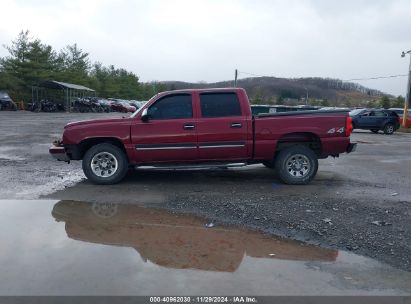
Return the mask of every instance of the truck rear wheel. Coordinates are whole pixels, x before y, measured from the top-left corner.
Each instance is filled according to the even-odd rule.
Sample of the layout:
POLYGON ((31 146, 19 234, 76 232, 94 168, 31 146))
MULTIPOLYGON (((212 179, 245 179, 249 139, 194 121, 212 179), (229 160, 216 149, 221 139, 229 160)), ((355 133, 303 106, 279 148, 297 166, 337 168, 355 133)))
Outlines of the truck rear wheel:
POLYGON ((275 160, 275 167, 277 171, 279 177, 284 183, 296 185, 306 184, 310 182, 315 176, 317 172, 318 168, 318 160, 316 154, 312 150, 305 146, 301 145, 295 145, 281 150, 275 160))
POLYGON ((125 154, 121 149, 114 145, 107 143, 103 143, 91 147, 84 155, 82 163, 83 172, 90 181, 96 184, 103 184, 105 185, 118 183, 124 178, 128 170, 128 162, 125 154))

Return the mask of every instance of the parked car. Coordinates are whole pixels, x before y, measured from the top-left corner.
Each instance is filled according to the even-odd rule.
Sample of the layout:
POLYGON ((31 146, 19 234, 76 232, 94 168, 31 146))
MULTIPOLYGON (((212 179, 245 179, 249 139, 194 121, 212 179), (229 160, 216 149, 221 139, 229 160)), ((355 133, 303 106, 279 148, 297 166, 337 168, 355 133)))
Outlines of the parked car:
POLYGON ((100 106, 102 110, 102 111, 107 113, 112 111, 111 104, 112 102, 106 99, 101 98, 97 98, 96 101, 100 106))
POLYGON ((130 112, 132 113, 136 111, 136 108, 127 103, 127 102, 115 99, 108 99, 112 102, 111 105, 111 109, 114 111, 118 112, 122 112, 126 113, 130 112))
POLYGON ((136 109, 136 110, 140 108, 145 102, 145 101, 130 100, 129 103, 130 105, 135 107, 136 109))
POLYGON ((4 91, 0 91, 0 110, 11 110, 15 111, 17 110, 17 106, 8 94, 8 93, 4 91))
POLYGON ((352 118, 353 129, 360 129, 369 130, 374 133, 378 133, 381 129, 387 135, 393 134, 400 126, 400 120, 398 114, 393 111, 389 110, 381 109, 355 109, 349 113, 352 118))
POLYGON ((88 97, 83 97, 85 98, 77 98, 72 101, 71 110, 75 112, 79 112, 83 113, 90 112, 102 112, 102 110, 99 104, 88 97))
POLYGON ((137 109, 136 107, 132 105, 127 102, 122 102, 122 103, 127 110, 127 112, 134 113, 137 109))
MULTIPOLYGON (((389 110, 396 112, 399 115, 400 121, 401 126, 403 123, 403 117, 404 109, 402 108, 390 108, 389 110)), ((411 127, 411 110, 408 110, 406 123, 406 127, 411 127)))
POLYGON ((113 184, 122 180, 130 167, 149 166, 163 169, 168 168, 230 167, 261 163, 270 168, 275 168, 282 181, 289 184, 306 184, 312 180, 318 171, 318 159, 355 151, 356 144, 350 143, 350 135, 352 130, 351 119, 346 111, 297 111, 293 112, 252 115, 248 98, 244 89, 236 88, 223 89, 185 90, 165 92, 156 95, 130 117, 83 121, 66 124, 62 140, 55 142, 48 152, 57 159, 62 161, 83 160, 83 172, 95 184, 113 184))

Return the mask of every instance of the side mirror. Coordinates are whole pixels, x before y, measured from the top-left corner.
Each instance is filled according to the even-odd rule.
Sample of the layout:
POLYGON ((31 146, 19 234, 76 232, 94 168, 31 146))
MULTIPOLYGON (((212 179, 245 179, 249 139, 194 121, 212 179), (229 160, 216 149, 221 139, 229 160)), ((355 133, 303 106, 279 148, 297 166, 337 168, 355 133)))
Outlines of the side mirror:
POLYGON ((141 119, 143 122, 147 122, 149 121, 149 117, 147 108, 145 108, 142 113, 141 118, 141 119))

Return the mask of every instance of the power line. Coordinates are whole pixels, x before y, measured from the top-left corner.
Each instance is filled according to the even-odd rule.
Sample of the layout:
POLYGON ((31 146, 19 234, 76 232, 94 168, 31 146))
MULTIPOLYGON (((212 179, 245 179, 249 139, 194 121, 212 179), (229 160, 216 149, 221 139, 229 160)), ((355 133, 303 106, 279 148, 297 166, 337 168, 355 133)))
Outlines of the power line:
MULTIPOLYGON (((374 80, 377 79, 386 79, 390 78, 405 77, 409 75, 407 74, 396 74, 398 75, 380 76, 364 78, 356 78, 343 80, 341 80, 346 82, 353 81, 374 80)), ((252 76, 257 77, 274 77, 276 76, 264 75, 260 75, 252 73, 240 71, 238 71, 238 74, 243 74, 252 76)))
POLYGON ((399 75, 382 76, 373 77, 365 78, 360 78, 354 79, 342 80, 345 81, 355 81, 366 80, 383 79, 392 78, 401 77, 405 77, 409 75, 407 74, 397 74, 399 75))
POLYGON ((257 77, 274 77, 276 76, 264 75, 259 75, 247 72, 239 71, 238 70, 238 74, 244 74, 257 77))

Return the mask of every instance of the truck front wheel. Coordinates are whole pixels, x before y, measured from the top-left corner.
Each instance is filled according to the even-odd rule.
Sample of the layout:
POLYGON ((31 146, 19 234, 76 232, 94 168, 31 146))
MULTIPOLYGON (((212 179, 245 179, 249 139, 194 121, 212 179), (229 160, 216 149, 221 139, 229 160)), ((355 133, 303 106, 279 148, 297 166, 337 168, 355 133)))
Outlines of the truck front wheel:
POLYGON ((277 171, 279 177, 284 183, 296 185, 306 184, 310 182, 315 176, 317 172, 318 168, 318 160, 316 154, 309 148, 305 146, 301 145, 295 145, 281 150, 275 160, 275 167, 277 171))
POLYGON ((90 181, 96 184, 105 184, 105 185, 118 183, 124 178, 128 170, 128 163, 126 155, 121 149, 114 145, 107 143, 101 143, 103 144, 98 144, 90 148, 83 157, 82 166, 84 173, 90 181))

